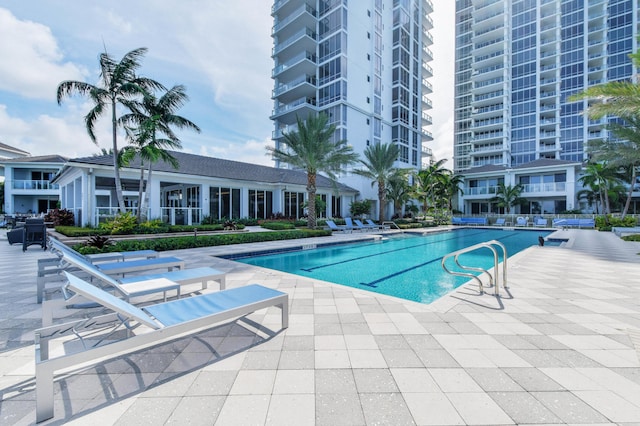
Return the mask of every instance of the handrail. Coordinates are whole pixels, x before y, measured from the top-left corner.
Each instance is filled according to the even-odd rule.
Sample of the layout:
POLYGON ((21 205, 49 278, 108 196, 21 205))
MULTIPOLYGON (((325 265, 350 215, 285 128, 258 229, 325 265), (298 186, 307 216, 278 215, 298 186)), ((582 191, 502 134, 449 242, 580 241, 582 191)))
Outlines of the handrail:
POLYGON ((477 250, 481 248, 488 248, 493 252, 494 258, 495 289, 493 294, 499 297, 499 272, 498 263, 499 257, 495 246, 501 247, 503 254, 503 272, 502 276, 503 288, 507 289, 507 259, 508 257, 506 248, 503 244, 496 240, 483 242, 455 251, 443 256, 441 264, 444 270, 448 273, 452 275, 469 277, 476 280, 479 285, 479 292, 484 294, 484 289, 482 281, 478 276, 471 273, 458 271, 453 271, 447 268, 445 261, 452 256, 457 266, 465 270, 470 270, 482 273, 483 272, 489 276, 489 286, 494 285, 494 281, 493 277, 489 271, 483 268, 461 265, 458 258, 462 254, 477 250))
POLYGON ((395 229, 401 230, 400 229, 396 223, 392 221, 386 221, 382 222, 383 227, 384 226, 388 225, 391 229, 392 225, 395 229))

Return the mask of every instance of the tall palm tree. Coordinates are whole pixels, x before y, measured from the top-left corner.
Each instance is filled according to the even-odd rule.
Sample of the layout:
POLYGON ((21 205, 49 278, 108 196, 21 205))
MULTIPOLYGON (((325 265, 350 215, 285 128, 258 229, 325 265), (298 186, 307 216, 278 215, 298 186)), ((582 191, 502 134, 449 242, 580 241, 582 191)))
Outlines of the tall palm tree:
POLYGON ((175 113, 189 100, 184 85, 177 85, 166 91, 159 99, 153 94, 146 93, 141 101, 126 102, 126 106, 133 112, 122 116, 119 120, 125 127, 137 125, 137 131, 130 132, 130 139, 135 143, 128 150, 128 161, 132 155, 139 154, 141 161, 141 177, 139 187, 139 197, 138 220, 139 222, 148 205, 150 191, 149 186, 151 181, 152 169, 153 164, 160 160, 170 163, 176 169, 177 163, 174 157, 167 152, 168 149, 178 149, 182 147, 180 141, 173 131, 172 127, 192 130, 199 133, 201 129, 193 122, 175 113), (147 174, 147 187, 143 198, 144 164, 147 160, 148 176, 147 174), (159 134, 167 136, 159 139, 159 134))
POLYGON ((364 169, 357 169, 352 172, 356 174, 372 180, 371 187, 377 183, 379 207, 379 223, 386 221, 386 185, 392 177, 404 173, 393 166, 399 155, 399 148, 394 143, 385 144, 379 143, 375 143, 366 148, 364 152, 365 159, 359 159, 360 163, 364 166, 364 169))
POLYGON ((523 203, 526 201, 526 200, 520 196, 524 188, 522 184, 518 184, 514 186, 510 185, 505 185, 504 183, 500 183, 498 186, 495 197, 494 197, 489 201, 495 204, 499 207, 504 207, 508 215, 512 209, 510 208, 523 203))
POLYGON ((100 84, 96 85, 79 81, 64 81, 57 86, 57 101, 60 106, 63 99, 76 94, 89 97, 94 104, 93 107, 85 117, 85 126, 90 139, 97 144, 97 140, 94 129, 97 119, 107 112, 111 113, 112 131, 112 143, 114 174, 116 194, 120 211, 126 211, 122 189, 118 161, 119 153, 117 139, 117 106, 145 93, 158 89, 165 89, 160 83, 148 78, 137 76, 136 72, 141 65, 141 60, 147 52, 147 48, 138 48, 129 52, 118 62, 106 53, 102 53, 99 58, 100 68, 100 84))
POLYGON ((425 169, 420 170, 416 175, 414 191, 415 197, 423 203, 423 213, 427 213, 430 205, 434 207, 436 203, 435 200, 436 188, 441 180, 441 177, 448 171, 442 166, 448 159, 442 159, 431 164, 425 169))
POLYGON ((285 149, 267 146, 268 155, 295 168, 304 169, 307 174, 308 210, 308 227, 313 229, 316 225, 316 211, 315 204, 317 187, 316 185, 317 173, 324 172, 330 179, 335 180, 338 174, 343 172, 345 167, 355 163, 358 159, 358 154, 342 140, 332 141, 336 126, 328 124, 328 116, 322 113, 317 115, 309 115, 305 121, 297 117, 298 130, 284 134, 284 141, 286 145, 285 149))

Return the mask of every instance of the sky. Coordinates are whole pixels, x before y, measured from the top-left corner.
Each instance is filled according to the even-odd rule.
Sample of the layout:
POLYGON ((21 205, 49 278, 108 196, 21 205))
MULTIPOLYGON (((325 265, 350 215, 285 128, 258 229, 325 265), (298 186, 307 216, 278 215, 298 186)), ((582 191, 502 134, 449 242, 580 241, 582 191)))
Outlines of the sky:
MULTIPOLYGON (((71 158, 91 155, 111 147, 110 122, 106 116, 96 123, 98 146, 88 138, 83 118, 93 105, 82 97, 67 98, 60 106, 56 101, 56 88, 64 80, 78 80, 97 85, 99 73, 98 55, 105 50, 118 61, 129 51, 141 47, 149 48, 139 72, 169 87, 178 84, 186 85, 189 102, 176 113, 198 124, 203 132, 177 131, 185 152, 265 165, 273 165, 264 147, 270 143, 273 125, 269 117, 273 108, 271 71, 273 67, 270 8, 273 2, 268 0, 170 0, 112 0, 108 2, 88 2, 84 0, 0 0, 0 142, 24 150, 35 156, 57 154, 71 158)), ((434 6, 433 53, 433 109, 428 112, 433 118, 434 141, 429 144, 437 159, 450 159, 445 165, 452 169, 454 40, 454 2, 450 0, 433 0, 434 6)), ((125 142, 119 138, 119 147, 125 142)))

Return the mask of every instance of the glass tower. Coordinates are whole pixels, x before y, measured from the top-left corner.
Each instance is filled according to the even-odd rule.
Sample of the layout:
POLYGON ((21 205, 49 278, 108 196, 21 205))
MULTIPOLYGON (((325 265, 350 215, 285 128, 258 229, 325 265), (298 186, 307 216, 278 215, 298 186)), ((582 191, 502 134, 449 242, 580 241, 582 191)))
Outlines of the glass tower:
POLYGON ((474 168, 490 165, 498 165, 510 168, 521 167, 538 160, 548 159, 569 162, 586 161, 586 147, 590 141, 606 138, 605 120, 589 120, 583 113, 588 101, 570 102, 568 97, 589 87, 608 81, 630 79, 635 73, 627 55, 637 50, 638 1, 630 0, 456 0, 456 51, 454 145, 454 168, 457 173, 473 172, 474 168))
MULTIPOLYGON (((296 117, 305 118, 309 113, 324 112, 337 127, 334 140, 347 140, 357 153, 362 153, 370 143, 393 141, 400 149, 397 166, 419 169, 431 151, 424 144, 434 139, 427 129, 432 123, 427 111, 433 106, 428 96, 432 90, 430 82, 432 53, 429 48, 433 41, 429 31, 434 26, 430 15, 433 6, 430 0, 277 0, 272 7, 274 45, 273 49, 274 109, 271 118, 274 123, 273 141, 280 149, 284 143, 283 134, 296 130, 296 117)), ((376 191, 366 179, 349 175, 341 178, 341 182, 360 190, 362 198, 377 199, 376 191)))

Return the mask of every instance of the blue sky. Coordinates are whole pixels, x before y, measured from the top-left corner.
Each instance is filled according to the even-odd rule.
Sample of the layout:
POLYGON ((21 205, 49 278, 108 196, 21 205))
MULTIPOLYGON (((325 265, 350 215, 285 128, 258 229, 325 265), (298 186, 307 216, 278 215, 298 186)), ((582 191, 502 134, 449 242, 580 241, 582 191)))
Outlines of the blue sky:
MULTIPOLYGON (((92 106, 83 98, 71 98, 58 107, 55 97, 57 85, 64 80, 80 80, 95 84, 98 80, 98 55, 106 49, 115 58, 120 59, 126 52, 139 47, 147 47, 149 51, 139 72, 170 87, 176 84, 185 84, 190 101, 178 112, 200 126, 203 133, 179 132, 184 151, 247 162, 273 165, 264 151, 274 129, 269 117, 273 108, 271 70, 271 1, 262 0, 206 1, 183 0, 179 1, 151 0, 92 2, 76 0, 3 0, 0 8, 0 142, 28 151, 33 155, 58 154, 73 158, 93 154, 111 146, 108 119, 101 119, 98 124, 98 147, 87 137, 83 117, 92 106)), ((453 27, 454 1, 434 0, 434 63, 433 93, 434 142, 431 146, 438 159, 452 157, 453 27)))

